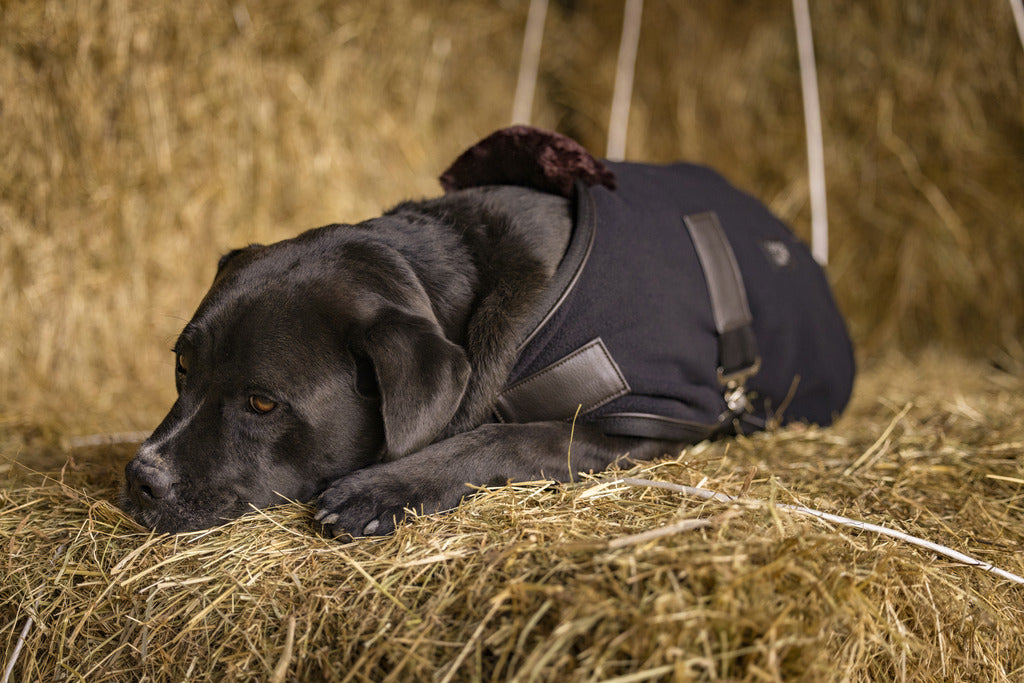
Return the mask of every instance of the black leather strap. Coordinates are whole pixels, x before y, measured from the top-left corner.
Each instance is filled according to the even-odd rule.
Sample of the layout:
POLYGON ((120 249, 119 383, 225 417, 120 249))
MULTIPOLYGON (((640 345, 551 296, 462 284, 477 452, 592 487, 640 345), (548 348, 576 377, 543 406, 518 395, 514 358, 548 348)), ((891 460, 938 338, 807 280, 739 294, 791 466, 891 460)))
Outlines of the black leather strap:
POLYGON ((597 338, 559 361, 503 390, 496 401, 495 412, 501 421, 515 423, 556 419, 571 419, 576 413, 585 414, 629 392, 629 385, 601 339, 597 338))
POLYGON ((704 424, 686 421, 645 413, 615 413, 598 417, 594 421, 606 435, 624 436, 690 443, 697 443, 714 436, 720 428, 720 424, 704 424))
POLYGON ((751 314, 739 266, 716 213, 706 212, 685 216, 684 220, 698 255, 709 291, 710 300, 719 341, 719 376, 725 385, 734 378, 756 371, 759 361, 756 342, 752 326, 753 318, 751 314))

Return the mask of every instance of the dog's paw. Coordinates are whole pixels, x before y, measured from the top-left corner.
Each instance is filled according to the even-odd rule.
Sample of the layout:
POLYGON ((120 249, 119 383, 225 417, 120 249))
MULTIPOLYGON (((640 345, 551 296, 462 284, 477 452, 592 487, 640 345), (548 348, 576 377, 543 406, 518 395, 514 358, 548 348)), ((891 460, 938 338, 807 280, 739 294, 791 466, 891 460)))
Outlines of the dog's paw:
POLYGON ((377 472, 372 469, 355 472, 336 481, 319 497, 314 521, 324 535, 334 537, 382 536, 391 533, 406 514, 406 510, 417 507, 411 490, 388 476, 386 472, 377 472))

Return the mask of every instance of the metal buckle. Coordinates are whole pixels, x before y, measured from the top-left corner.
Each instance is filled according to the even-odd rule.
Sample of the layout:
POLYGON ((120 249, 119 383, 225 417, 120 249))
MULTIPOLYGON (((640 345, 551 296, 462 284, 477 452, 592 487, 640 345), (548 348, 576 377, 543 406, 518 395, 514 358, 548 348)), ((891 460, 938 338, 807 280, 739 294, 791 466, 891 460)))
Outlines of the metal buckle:
POLYGON ((716 369, 719 382, 725 389, 724 399, 727 407, 731 414, 736 415, 744 413, 751 409, 745 385, 747 380, 758 372, 761 366, 761 360, 758 356, 751 365, 735 372, 726 374, 721 366, 716 369))

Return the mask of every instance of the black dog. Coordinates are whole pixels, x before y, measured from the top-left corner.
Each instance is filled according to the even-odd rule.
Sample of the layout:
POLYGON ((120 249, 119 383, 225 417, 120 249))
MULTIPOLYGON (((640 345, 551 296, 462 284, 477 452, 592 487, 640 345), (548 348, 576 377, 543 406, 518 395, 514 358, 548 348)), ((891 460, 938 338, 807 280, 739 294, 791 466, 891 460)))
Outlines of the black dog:
MULTIPOLYGON (((451 192, 437 199, 400 205, 384 216, 360 224, 327 226, 269 246, 253 245, 222 257, 213 285, 175 344, 178 401, 126 469, 123 507, 143 524, 168 533, 200 529, 285 500, 317 500, 316 520, 329 535, 388 534, 407 508, 429 512, 450 509, 475 486, 544 477, 565 481, 577 471, 600 471, 623 455, 648 460, 705 437, 758 428, 770 417, 828 422, 846 403, 854 373, 848 339, 821 273, 798 242, 758 204, 703 168, 669 167, 710 185, 677 188, 687 203, 675 218, 678 236, 645 238, 638 223, 620 240, 648 245, 626 274, 607 272, 605 261, 623 251, 604 228, 602 206, 628 196, 628 186, 654 192, 659 181, 641 165, 603 165, 562 137, 522 128, 503 131, 466 153, 443 180, 451 192), (597 298, 615 317, 599 336, 577 331, 574 302, 597 298), (774 279, 766 286, 715 284, 754 257, 774 279), (639 284, 649 280, 658 288, 697 287, 696 291, 671 291, 652 314, 644 312, 639 284), (625 335, 638 329, 659 360, 648 367, 625 335), (727 233, 733 248, 702 253, 691 242, 727 233), (749 245, 740 244, 728 224, 758 223, 749 245), (727 188, 725 205, 711 204, 706 187, 727 188), (652 262, 653 252, 678 252, 665 267, 652 262), (663 328, 669 340, 648 340, 663 328)), ((654 211, 648 198, 636 200, 644 211, 654 211)))

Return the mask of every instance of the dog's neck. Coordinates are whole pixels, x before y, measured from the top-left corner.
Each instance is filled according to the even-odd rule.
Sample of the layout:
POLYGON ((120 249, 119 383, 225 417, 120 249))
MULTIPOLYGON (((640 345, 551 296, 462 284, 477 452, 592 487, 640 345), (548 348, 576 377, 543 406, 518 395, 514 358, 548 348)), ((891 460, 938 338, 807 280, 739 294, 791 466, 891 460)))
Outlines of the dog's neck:
POLYGON ((432 303, 438 320, 448 337, 457 343, 464 342, 470 320, 483 302, 510 278, 536 280, 539 290, 553 276, 566 250, 573 228, 570 201, 559 196, 513 186, 494 186, 461 190, 424 202, 401 204, 381 219, 370 220, 373 229, 401 232, 401 238, 390 243, 409 245, 408 249, 399 248, 414 270, 432 303))

